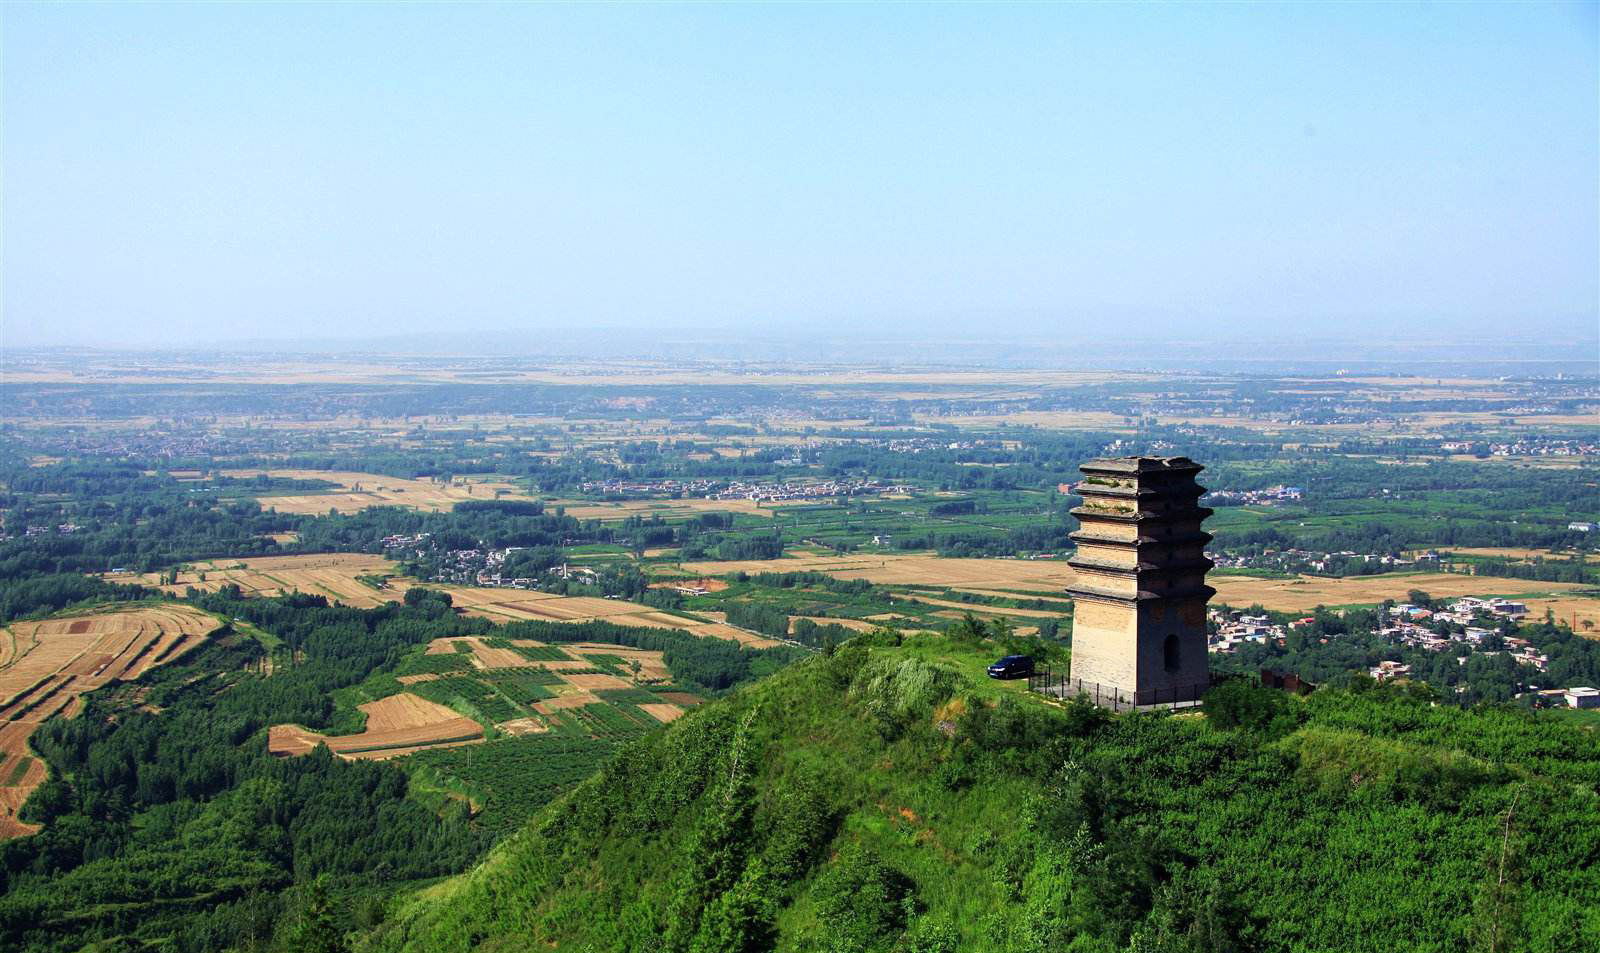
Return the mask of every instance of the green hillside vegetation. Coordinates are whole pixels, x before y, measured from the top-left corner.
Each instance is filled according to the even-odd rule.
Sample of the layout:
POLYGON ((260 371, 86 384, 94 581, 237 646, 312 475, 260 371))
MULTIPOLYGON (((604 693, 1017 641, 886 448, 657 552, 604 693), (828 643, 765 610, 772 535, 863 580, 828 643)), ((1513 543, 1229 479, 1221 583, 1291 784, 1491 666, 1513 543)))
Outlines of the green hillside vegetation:
POLYGON ((1440 708, 1403 690, 1321 691, 1301 699, 1230 681, 1207 697, 1207 715, 1112 715, 1084 704, 1057 706, 972 675, 990 649, 929 636, 908 641, 877 632, 783 670, 622 749, 606 768, 545 808, 472 871, 396 901, 379 927, 352 939, 369 951, 906 951, 1325 951, 1590 950, 1600 948, 1600 733, 1565 720, 1517 710, 1440 708))

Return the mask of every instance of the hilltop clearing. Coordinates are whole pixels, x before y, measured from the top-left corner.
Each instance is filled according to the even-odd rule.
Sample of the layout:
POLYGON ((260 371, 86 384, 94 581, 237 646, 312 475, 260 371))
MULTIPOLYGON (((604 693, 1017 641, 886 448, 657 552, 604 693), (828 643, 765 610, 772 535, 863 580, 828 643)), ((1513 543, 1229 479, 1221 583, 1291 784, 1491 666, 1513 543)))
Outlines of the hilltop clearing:
POLYGON ((472 872, 413 894, 357 946, 371 951, 718 950, 1006 951, 1453 950, 1483 947, 1491 934, 1502 949, 1588 949, 1600 944, 1600 874, 1592 862, 1599 836, 1600 734, 1529 712, 1435 708, 1396 689, 1355 694, 1324 690, 1302 700, 1235 682, 1213 692, 1206 716, 1110 715, 1085 705, 1051 706, 1011 684, 973 680, 989 649, 928 636, 897 644, 879 632, 682 716, 667 731, 634 743, 600 773, 545 809, 472 872))

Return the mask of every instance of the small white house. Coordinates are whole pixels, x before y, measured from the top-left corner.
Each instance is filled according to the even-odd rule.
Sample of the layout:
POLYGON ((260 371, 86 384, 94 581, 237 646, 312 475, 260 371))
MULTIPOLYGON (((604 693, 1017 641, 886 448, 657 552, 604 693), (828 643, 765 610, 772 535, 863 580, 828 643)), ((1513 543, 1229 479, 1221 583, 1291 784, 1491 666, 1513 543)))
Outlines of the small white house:
POLYGON ((1564 698, 1568 707, 1577 709, 1600 708, 1600 690, 1593 687, 1573 687, 1567 689, 1564 694, 1564 698))

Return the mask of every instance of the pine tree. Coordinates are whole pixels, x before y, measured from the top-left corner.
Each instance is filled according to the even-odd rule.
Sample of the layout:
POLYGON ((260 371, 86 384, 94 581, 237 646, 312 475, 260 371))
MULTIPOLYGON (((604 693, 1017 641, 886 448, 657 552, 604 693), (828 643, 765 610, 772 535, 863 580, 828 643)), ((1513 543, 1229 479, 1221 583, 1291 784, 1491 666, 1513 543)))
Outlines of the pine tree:
POLYGON ((326 875, 321 875, 309 885, 306 902, 299 921, 291 932, 285 947, 298 953, 348 953, 349 947, 336 923, 332 904, 328 896, 326 875))

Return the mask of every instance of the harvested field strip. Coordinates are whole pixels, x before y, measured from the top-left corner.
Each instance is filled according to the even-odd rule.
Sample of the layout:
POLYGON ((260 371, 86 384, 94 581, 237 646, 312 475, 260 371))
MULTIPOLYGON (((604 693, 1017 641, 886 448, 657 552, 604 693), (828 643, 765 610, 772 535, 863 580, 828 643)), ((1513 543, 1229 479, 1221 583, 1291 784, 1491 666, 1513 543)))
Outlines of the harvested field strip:
MULTIPOLYGON (((377 743, 360 746, 338 746, 337 752, 343 754, 356 754, 370 752, 392 750, 398 748, 414 748, 418 747, 415 741, 403 741, 401 742, 377 743)), ((480 740, 482 736, 482 728, 474 722, 473 728, 455 737, 441 737, 430 739, 429 746, 441 745, 480 740)))
POLYGON ((154 667, 177 659, 199 644, 204 639, 191 635, 183 635, 174 640, 161 652, 152 658, 148 667, 154 667))
POLYGON ((685 713, 683 709, 671 704, 660 703, 639 704, 639 708, 660 722, 668 723, 680 717, 685 713))
POLYGON ((44 687, 57 677, 54 673, 41 677, 21 691, 15 693, 5 700, 5 709, 0 710, 0 717, 5 717, 8 713, 12 706, 22 703, 30 695, 44 687))
POLYGON ((143 633, 129 642, 128 648, 133 650, 125 655, 120 655, 114 665, 115 670, 112 678, 127 679, 135 676, 129 674, 139 672, 139 663, 150 651, 160 637, 160 632, 143 633))
POLYGON ((1031 618, 1058 618, 1062 613, 1045 610, 1015 608, 968 603, 952 600, 909 595, 908 600, 917 603, 972 612, 980 614, 1001 615, 1031 618))
POLYGON ((371 554, 314 554, 297 556, 213 560, 191 564, 180 572, 176 583, 163 585, 159 574, 106 574, 103 578, 116 582, 133 582, 178 595, 190 587, 213 593, 227 584, 238 585, 245 594, 252 596, 270 596, 296 591, 321 595, 356 607, 369 608, 400 599, 400 590, 376 590, 361 582, 358 577, 365 575, 395 575, 396 567, 392 561, 371 554))
POLYGON ((927 585, 943 587, 1028 588, 1038 587, 1049 594, 1057 595, 1073 583, 1074 573, 1063 561, 968 558, 945 558, 929 555, 884 554, 877 556, 795 555, 773 560, 684 562, 681 569, 702 575, 723 575, 743 571, 748 573, 815 571, 846 579, 859 578, 885 585, 927 585))
POLYGON ((1437 599, 1464 596, 1495 596, 1531 598, 1553 593, 1564 594, 1585 588, 1583 584, 1534 581, 1503 577, 1479 576, 1450 573, 1407 573, 1337 578, 1304 576, 1288 579, 1275 579, 1241 576, 1217 576, 1208 580, 1219 591, 1212 601, 1242 607, 1258 604, 1275 611, 1309 611, 1318 605, 1335 606, 1376 604, 1386 599, 1405 600, 1411 589, 1422 589, 1437 599))
MULTIPOLYGON (((269 752, 280 755, 298 755, 308 753, 322 743, 340 757, 392 757, 431 747, 472 743, 483 740, 483 727, 476 722, 414 692, 404 692, 358 706, 367 717, 366 730, 354 735, 325 735, 294 725, 273 726, 269 732, 269 752)), ((437 683, 425 682, 413 687, 420 688, 437 683)))
POLYGON ((54 697, 46 702, 34 711, 30 719, 41 723, 48 720, 80 700, 81 696, 73 694, 65 694, 58 692, 54 697))
POLYGON ((350 760, 379 760, 400 757, 428 750, 457 747, 482 743, 484 739, 481 735, 456 741, 422 743, 404 747, 377 749, 359 752, 339 752, 337 756, 350 760))
POLYGON ((74 676, 65 676, 44 691, 37 694, 22 707, 16 710, 11 716, 11 720, 21 721, 26 720, 42 721, 46 717, 43 712, 55 710, 51 707, 51 701, 62 698, 62 692, 67 689, 75 680, 74 676))
POLYGON ((1059 604, 1062 612, 1069 612, 1072 604, 1064 592, 1057 590, 996 589, 967 587, 954 587, 952 591, 1005 599, 1028 600, 1038 599, 1043 601, 1059 604))
POLYGON ((868 620, 837 617, 811 616, 793 616, 790 622, 790 632, 793 633, 796 623, 802 619, 807 619, 819 626, 836 625, 859 632, 868 631, 877 628, 876 624, 868 620))

